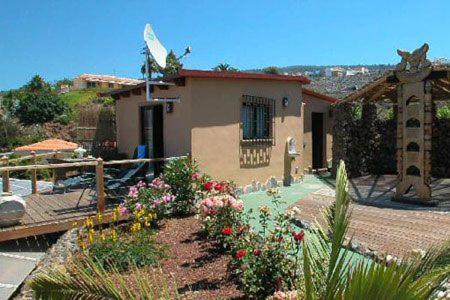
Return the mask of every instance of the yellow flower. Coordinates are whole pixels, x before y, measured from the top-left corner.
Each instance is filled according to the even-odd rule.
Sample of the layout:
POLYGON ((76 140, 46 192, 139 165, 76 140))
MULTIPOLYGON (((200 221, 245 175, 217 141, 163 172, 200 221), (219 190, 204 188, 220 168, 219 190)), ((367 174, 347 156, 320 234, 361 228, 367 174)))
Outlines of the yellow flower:
POLYGON ((141 209, 135 212, 135 217, 136 219, 140 219, 145 213, 145 210, 143 209, 141 209))
POLYGON ((106 240, 106 236, 103 231, 100 236, 101 240, 104 241, 106 240))
POLYGON ((88 248, 87 247, 86 243, 82 242, 79 244, 79 245, 82 250, 84 251, 88 248))
POLYGON ((88 239, 90 244, 92 244, 94 241, 95 231, 92 229, 91 228, 88 232, 88 239))
POLYGON ((112 213, 112 220, 113 222, 117 222, 118 220, 119 213, 117 209, 114 209, 112 213))
POLYGON ((266 214, 270 214, 270 208, 267 206, 261 206, 259 209, 261 213, 266 214))
POLYGON ((137 222, 133 224, 131 228, 131 232, 134 234, 138 233, 141 229, 141 223, 137 222))
POLYGON ((88 217, 85 222, 85 226, 88 228, 93 228, 94 224, 93 219, 90 217, 88 217))
POLYGON ((97 215, 96 216, 99 223, 102 223, 103 219, 103 217, 102 213, 97 213, 97 215))
POLYGON ((111 231, 111 237, 114 243, 115 242, 118 240, 118 235, 116 230, 114 229, 112 230, 111 231))
POLYGON ((274 196, 278 194, 278 189, 276 188, 270 188, 269 190, 268 188, 267 195, 270 196, 274 196))

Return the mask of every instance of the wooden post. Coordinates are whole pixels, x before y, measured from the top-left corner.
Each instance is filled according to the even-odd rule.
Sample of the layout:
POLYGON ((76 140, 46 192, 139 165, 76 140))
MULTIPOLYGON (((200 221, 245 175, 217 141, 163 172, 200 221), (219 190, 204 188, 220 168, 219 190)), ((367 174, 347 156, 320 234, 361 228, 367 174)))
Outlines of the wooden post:
MULTIPOLYGON (((31 182, 32 194, 37 194, 37 171, 38 170, 34 169, 32 170, 31 171, 31 182)), ((37 163, 36 153, 35 151, 31 151, 30 153, 32 157, 31 162, 32 160, 32 165, 36 165, 37 163)))
MULTIPOLYGON (((2 178, 3 192, 10 192, 9 172, 9 171, 7 170, 2 172, 2 178)), ((8 166, 8 158, 7 156, 3 156, 1 160, 2 160, 2 165, 4 166, 8 166)))
POLYGON ((188 159, 188 162, 191 163, 192 163, 192 159, 191 152, 188 152, 186 155, 188 159))
MULTIPOLYGON (((57 173, 56 169, 52 169, 52 178, 53 184, 56 184, 56 171, 57 173)), ((57 153, 55 148, 54 153, 52 156, 53 159, 56 159, 57 157, 57 153)))
POLYGON ((97 211, 103 213, 105 209, 105 203, 104 182, 104 163, 102 159, 98 157, 97 161, 96 170, 96 178, 97 198, 97 211))

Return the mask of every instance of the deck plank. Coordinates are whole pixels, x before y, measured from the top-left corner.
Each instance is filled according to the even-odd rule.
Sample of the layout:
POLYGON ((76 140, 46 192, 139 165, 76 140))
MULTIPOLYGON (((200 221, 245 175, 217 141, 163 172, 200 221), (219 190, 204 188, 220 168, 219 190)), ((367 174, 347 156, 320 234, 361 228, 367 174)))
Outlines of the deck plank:
MULTIPOLYGON (((20 224, 8 227, 0 228, 0 241, 2 241, 67 230, 71 228, 74 222, 80 222, 89 216, 94 216, 97 212, 95 203, 89 201, 91 196, 86 192, 82 199, 78 208, 76 205, 83 190, 78 190, 72 192, 61 194, 37 194, 26 197, 26 212, 20 224)), ((106 208, 105 215, 103 223, 109 223, 111 220, 111 210, 114 206, 109 203, 106 208)))

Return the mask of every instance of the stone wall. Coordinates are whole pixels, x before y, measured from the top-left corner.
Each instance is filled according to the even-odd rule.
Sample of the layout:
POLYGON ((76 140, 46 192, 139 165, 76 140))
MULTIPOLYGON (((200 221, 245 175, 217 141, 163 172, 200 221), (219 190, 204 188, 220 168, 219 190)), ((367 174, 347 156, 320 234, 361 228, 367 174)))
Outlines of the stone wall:
MULTIPOLYGON (((393 118, 388 117, 386 106, 369 104, 340 103, 336 105, 333 110, 334 117, 333 132, 333 174, 335 174, 339 160, 343 159, 346 164, 348 173, 350 177, 357 177, 372 174, 396 174, 397 170, 395 153, 396 147, 396 129, 397 125, 395 107, 394 108, 393 118)), ((439 119, 435 118, 433 126, 432 153, 432 176, 442 178, 450 178, 450 119, 439 119)))

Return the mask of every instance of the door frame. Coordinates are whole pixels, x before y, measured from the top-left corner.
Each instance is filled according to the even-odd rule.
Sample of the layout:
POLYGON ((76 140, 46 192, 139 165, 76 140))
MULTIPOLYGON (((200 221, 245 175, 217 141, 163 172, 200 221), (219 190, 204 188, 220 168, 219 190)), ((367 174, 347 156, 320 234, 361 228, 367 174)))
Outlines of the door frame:
POLYGON ((149 153, 152 158, 164 158, 164 112, 163 105, 159 104, 160 105, 143 105, 139 107, 140 122, 139 131, 140 139, 139 137, 140 144, 145 144, 144 130, 143 125, 144 127, 144 110, 152 110, 152 117, 153 137, 152 135, 153 142, 152 149, 149 149, 149 153))
POLYGON ((311 112, 311 151, 312 157, 311 164, 313 169, 319 169, 324 167, 326 154, 326 142, 325 119, 325 113, 319 112, 311 112), (320 126, 318 127, 318 123, 320 126))

